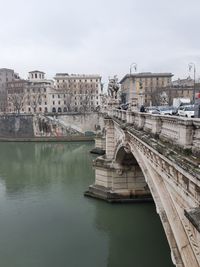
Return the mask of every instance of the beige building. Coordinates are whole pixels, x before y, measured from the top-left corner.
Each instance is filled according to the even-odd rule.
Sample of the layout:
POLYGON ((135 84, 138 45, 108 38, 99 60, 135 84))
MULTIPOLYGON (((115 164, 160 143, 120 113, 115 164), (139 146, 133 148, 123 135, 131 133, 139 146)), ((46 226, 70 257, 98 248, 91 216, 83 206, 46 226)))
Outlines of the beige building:
POLYGON ((157 88, 161 88, 169 86, 171 83, 171 79, 173 75, 172 73, 156 73, 146 72, 144 73, 128 74, 124 76, 122 80, 120 81, 121 87, 122 98, 124 103, 131 103, 133 100, 136 101, 139 106, 143 105, 147 106, 152 105, 153 100, 152 97, 153 93, 155 92, 157 88))
MULTIPOLYGON (((55 103, 60 103, 59 109, 63 110, 63 107, 68 110, 79 111, 81 112, 86 111, 93 111, 97 109, 101 106, 103 92, 102 91, 101 80, 101 76, 97 75, 75 74, 61 73, 57 73, 55 77, 54 76, 55 82, 55 88, 58 94, 52 94, 52 100, 55 103), (59 100, 62 99, 62 103, 61 100, 59 100)), ((52 105, 53 110, 54 105, 52 105)))
POLYGON ((50 107, 50 103, 49 99, 50 93, 53 89, 53 81, 45 79, 45 73, 38 71, 33 71, 29 73, 28 80, 23 80, 21 79, 10 82, 7 83, 7 97, 8 101, 7 110, 8 112, 25 113, 41 113, 50 112, 49 105, 50 107))
POLYGON ((8 98, 7 112, 26 113, 61 113, 71 111, 85 112, 98 110, 100 108, 103 96, 101 85, 101 77, 98 75, 80 75, 56 74, 54 82, 45 78, 45 73, 37 70, 29 72, 28 80, 24 80, 20 79, 7 82, 7 93, 8 91, 7 100, 8 98))

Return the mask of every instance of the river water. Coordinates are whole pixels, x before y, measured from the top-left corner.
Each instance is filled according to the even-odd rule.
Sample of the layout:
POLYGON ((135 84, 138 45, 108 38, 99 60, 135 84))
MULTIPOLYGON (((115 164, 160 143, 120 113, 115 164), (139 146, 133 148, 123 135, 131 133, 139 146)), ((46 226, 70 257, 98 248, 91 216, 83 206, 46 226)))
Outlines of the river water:
POLYGON ((93 157, 88 151, 93 147, 93 143, 18 143, 6 143, 0 143, 0 267, 7 267, 172 267, 169 247, 159 218, 155 210, 154 204, 111 204, 101 201, 84 197, 83 193, 94 180, 94 171, 91 166, 93 157))

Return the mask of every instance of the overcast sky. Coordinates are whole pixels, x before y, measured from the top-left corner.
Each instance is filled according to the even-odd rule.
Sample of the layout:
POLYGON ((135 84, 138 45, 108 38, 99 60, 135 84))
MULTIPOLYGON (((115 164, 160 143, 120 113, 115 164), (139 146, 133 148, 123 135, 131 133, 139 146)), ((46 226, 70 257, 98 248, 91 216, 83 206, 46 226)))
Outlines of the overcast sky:
POLYGON ((53 77, 56 72, 81 73, 97 73, 103 76, 104 82, 110 76, 117 74, 120 79, 129 72, 130 63, 137 63, 139 72, 171 72, 175 74, 175 78, 189 76, 188 63, 195 62, 198 76, 200 76, 200 36, 199 32, 200 20, 200 0, 117 0, 78 0, 74 1, 62 0, 53 1, 49 0, 0 0, 1 13, 0 18, 0 67, 12 68, 26 79, 28 71, 38 69, 46 72, 48 78, 53 77))

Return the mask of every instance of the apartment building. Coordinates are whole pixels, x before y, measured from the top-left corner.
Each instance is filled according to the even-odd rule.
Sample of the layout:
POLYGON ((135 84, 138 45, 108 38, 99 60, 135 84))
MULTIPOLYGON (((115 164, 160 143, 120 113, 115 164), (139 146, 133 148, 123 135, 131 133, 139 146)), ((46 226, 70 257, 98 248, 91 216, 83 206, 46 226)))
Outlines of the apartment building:
POLYGON ((7 112, 26 113, 60 113, 72 111, 84 112, 89 111, 94 111, 99 109, 102 101, 103 96, 101 84, 101 77, 98 75, 76 75, 74 74, 70 75, 63 73, 56 74, 55 81, 46 79, 45 77, 45 73, 41 71, 36 70, 29 72, 27 81, 20 79, 7 82, 7 97, 8 101, 7 108, 7 112))
POLYGON ((45 79, 45 73, 37 70, 29 72, 28 80, 19 79, 8 82, 6 86, 7 88, 7 100, 8 98, 7 112, 24 113, 41 113, 50 112, 49 106, 50 100, 49 102, 50 91, 54 90, 53 85, 53 81, 45 79))
POLYGON ((171 80, 173 75, 172 73, 158 73, 144 72, 142 73, 128 74, 124 76, 120 82, 121 86, 121 90, 122 98, 127 103, 131 103, 133 100, 136 101, 139 106, 142 105, 148 106, 152 104, 154 92, 159 88, 167 87, 171 84, 171 80))
POLYGON ((102 91, 101 76, 97 75, 78 74, 58 73, 54 76, 55 82, 55 89, 57 93, 52 94, 52 100, 51 107, 55 110, 57 105, 59 104, 59 112, 65 108, 65 110, 84 111, 93 111, 98 109, 101 105, 103 92, 102 91))

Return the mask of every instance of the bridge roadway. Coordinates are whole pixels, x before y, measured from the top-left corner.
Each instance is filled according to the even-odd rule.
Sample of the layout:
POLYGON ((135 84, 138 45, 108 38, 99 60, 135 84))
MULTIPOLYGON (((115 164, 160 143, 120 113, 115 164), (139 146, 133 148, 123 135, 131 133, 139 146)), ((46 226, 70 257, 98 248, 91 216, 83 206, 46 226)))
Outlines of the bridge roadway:
POLYGON ((95 170, 95 182, 89 188, 85 194, 88 196, 99 198, 112 202, 119 201, 149 201, 152 197, 155 203, 157 212, 160 217, 170 246, 172 259, 175 266, 180 267, 200 267, 200 119, 192 119, 155 115, 119 110, 111 110, 105 119, 106 131, 106 155, 97 158, 94 162, 95 170))

